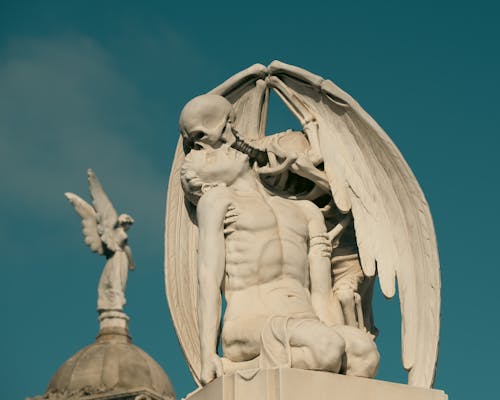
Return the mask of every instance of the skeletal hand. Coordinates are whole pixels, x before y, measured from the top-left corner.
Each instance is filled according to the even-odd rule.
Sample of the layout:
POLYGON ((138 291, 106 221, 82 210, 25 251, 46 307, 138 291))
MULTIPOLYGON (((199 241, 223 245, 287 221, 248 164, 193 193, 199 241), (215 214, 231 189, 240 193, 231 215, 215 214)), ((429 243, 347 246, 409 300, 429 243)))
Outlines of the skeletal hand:
POLYGON ((317 134, 319 127, 315 117, 311 115, 306 119, 303 120, 302 123, 303 132, 309 137, 312 134, 317 134))
POLYGON ((311 160, 315 166, 323 162, 323 159, 320 153, 319 141, 318 136, 319 125, 314 116, 311 116, 302 123, 303 129, 304 134, 306 135, 311 146, 311 148, 308 152, 308 156, 311 160))
POLYGON ((295 161, 291 166, 290 169, 295 173, 298 175, 306 177, 315 167, 315 166, 311 159, 306 154, 302 153, 299 153, 295 161))
POLYGON ((223 232, 226 236, 228 235, 235 232, 236 230, 233 224, 235 222, 236 222, 239 215, 239 213, 233 205, 230 205, 228 208, 224 217, 224 224, 223 222, 224 228, 223 232))
POLYGON ((288 169, 294 163, 297 158, 297 154, 293 152, 287 152, 282 149, 278 144, 273 142, 266 150, 267 150, 269 161, 269 165, 262 167, 257 167, 256 170, 258 174, 265 175, 277 175, 282 173, 288 169), (278 158, 282 159, 284 161, 279 161, 278 158))
POLYGON ((316 166, 322 163, 323 161, 323 157, 319 154, 312 150, 309 150, 307 154, 307 156, 314 166, 316 166))

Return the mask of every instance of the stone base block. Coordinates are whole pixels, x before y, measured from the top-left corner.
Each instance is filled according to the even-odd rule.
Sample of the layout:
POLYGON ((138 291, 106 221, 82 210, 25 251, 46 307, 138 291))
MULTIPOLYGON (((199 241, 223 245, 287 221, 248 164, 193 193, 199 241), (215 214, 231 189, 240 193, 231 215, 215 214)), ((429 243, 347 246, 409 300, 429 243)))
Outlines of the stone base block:
POLYGON ((324 400, 447 400, 448 396, 441 390, 419 388, 406 385, 371 379, 353 377, 330 373, 286 368, 276 368, 278 369, 240 371, 236 373, 218 378, 205 387, 198 390, 188 395, 186 400, 324 400))

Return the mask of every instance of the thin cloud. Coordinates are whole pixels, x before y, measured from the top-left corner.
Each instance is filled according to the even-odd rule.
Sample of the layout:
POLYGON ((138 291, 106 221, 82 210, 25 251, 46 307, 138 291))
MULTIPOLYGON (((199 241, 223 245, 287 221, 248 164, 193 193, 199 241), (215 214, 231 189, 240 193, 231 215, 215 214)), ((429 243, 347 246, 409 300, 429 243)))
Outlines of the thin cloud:
POLYGON ((36 214, 47 213, 56 217, 64 201, 61 196, 64 191, 86 192, 85 170, 89 167, 94 168, 118 202, 125 207, 133 206, 143 219, 151 220, 161 218, 151 207, 151 202, 164 196, 164 176, 154 169, 146 154, 142 154, 134 148, 130 137, 141 133, 130 129, 147 128, 147 118, 138 111, 140 99, 133 85, 118 73, 109 54, 93 40, 79 36, 69 36, 64 38, 32 39, 17 39, 12 41, 0 59, 6 60, 0 65, 0 167, 3 172, 2 185, 3 201, 12 206, 36 210, 36 214))

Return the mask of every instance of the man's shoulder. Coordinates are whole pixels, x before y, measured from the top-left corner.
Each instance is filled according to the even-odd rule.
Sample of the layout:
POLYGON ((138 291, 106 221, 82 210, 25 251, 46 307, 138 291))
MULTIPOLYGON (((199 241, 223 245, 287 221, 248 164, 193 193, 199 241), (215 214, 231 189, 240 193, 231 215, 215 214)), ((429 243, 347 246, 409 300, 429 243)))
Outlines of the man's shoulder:
POLYGON ((311 201, 307 200, 295 200, 282 198, 282 200, 289 203, 296 207, 306 211, 311 211, 311 210, 320 212, 319 211, 319 209, 317 205, 311 201))
POLYGON ((296 200, 297 206, 309 217, 322 217, 321 211, 317 205, 311 201, 307 200, 296 200))
POLYGON ((275 204, 279 204, 286 207, 286 208, 306 217, 308 219, 312 218, 310 217, 321 215, 320 209, 312 202, 308 200, 296 200, 288 199, 278 196, 272 196, 273 201, 275 204))
POLYGON ((206 188, 198 203, 197 209, 209 207, 211 210, 215 207, 227 207, 230 203, 232 199, 232 191, 224 185, 218 185, 212 187, 206 188))

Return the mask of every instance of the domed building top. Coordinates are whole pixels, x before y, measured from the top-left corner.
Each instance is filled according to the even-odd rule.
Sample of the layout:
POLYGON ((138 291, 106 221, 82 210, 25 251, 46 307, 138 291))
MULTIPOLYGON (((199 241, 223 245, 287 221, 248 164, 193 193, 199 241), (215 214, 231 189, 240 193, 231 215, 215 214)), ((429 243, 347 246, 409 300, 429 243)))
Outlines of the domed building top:
POLYGON ((131 343, 128 328, 129 317, 122 311, 125 304, 125 290, 128 271, 136 269, 134 263, 126 232, 133 223, 133 218, 126 214, 118 215, 94 172, 88 169, 89 188, 92 198, 92 205, 73 193, 65 193, 68 199, 82 219, 84 241, 92 250, 105 257, 106 261, 98 286, 97 306, 100 324, 99 334, 95 343, 82 349, 63 364, 52 378, 44 395, 31 398, 35 400, 175 400, 175 394, 169 378, 160 366, 145 352, 131 343))
POLYGON ((146 353, 138 347, 132 344, 130 338, 124 329, 114 328, 101 333, 97 338, 96 342, 86 347, 74 355, 61 366, 50 382, 44 397, 51 400, 68 399, 137 399, 172 400, 176 398, 171 382, 161 367, 146 353))

